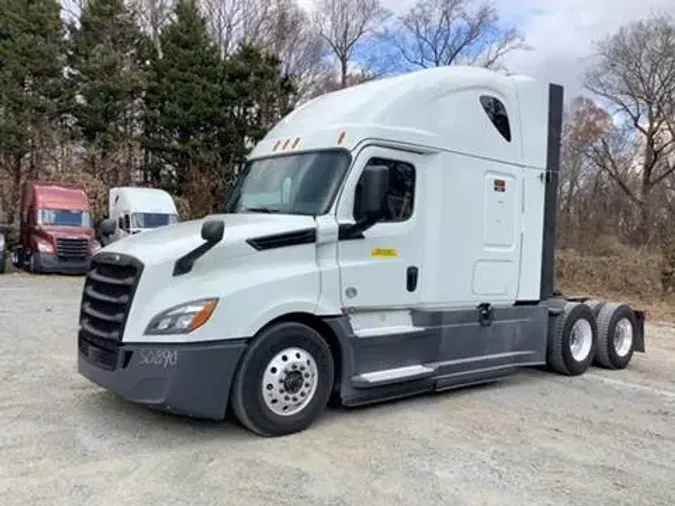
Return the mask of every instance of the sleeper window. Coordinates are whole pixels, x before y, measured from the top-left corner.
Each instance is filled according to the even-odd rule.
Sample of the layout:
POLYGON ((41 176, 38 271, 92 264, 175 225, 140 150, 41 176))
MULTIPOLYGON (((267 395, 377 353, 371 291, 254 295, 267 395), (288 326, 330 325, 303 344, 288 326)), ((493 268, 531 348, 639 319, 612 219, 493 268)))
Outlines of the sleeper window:
MULTIPOLYGON (((412 216, 414 205, 416 175, 414 166, 406 162, 379 158, 371 158, 365 166, 382 165, 389 167, 389 185, 386 200, 385 212, 381 222, 402 222, 407 220, 412 216)), ((359 207, 359 196, 361 185, 359 184, 356 189, 356 195, 354 212, 354 216, 357 220, 362 217, 362 213, 359 207)))
POLYGON ((480 97, 480 102, 485 112, 497 130, 507 142, 511 142, 511 137, 510 124, 507 111, 503 103, 495 97, 484 95, 480 97))

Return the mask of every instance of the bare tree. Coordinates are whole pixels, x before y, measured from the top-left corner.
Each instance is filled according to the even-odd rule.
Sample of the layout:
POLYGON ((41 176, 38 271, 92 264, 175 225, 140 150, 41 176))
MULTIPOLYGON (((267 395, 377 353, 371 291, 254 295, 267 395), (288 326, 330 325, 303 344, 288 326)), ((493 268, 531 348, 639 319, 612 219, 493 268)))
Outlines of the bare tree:
POLYGON ((611 117, 603 108, 596 105, 591 99, 581 96, 576 96, 569 104, 565 113, 562 135, 561 170, 559 185, 559 203, 560 211, 559 244, 564 247, 576 241, 578 231, 583 227, 584 233, 588 231, 588 221, 584 218, 580 208, 585 204, 583 196, 592 185, 591 179, 596 175, 596 169, 589 155, 589 149, 601 139, 609 135, 613 127, 611 117), (582 226, 585 221, 586 227, 582 226))
POLYGON ((212 36, 217 40, 224 55, 230 55, 240 43, 248 43, 262 46, 268 27, 270 10, 272 9, 273 0, 201 0, 201 6, 207 18, 212 36))
POLYGON ((306 98, 309 99, 314 98, 320 95, 367 82, 377 78, 377 75, 365 70, 357 70, 348 72, 344 86, 341 77, 332 72, 324 72, 317 75, 313 83, 313 86, 306 98))
POLYGON ((319 0, 315 13, 314 20, 318 34, 325 40, 340 66, 340 88, 348 87, 349 79, 349 64, 353 61, 353 57, 358 44, 367 38, 376 35, 383 27, 384 22, 389 18, 390 12, 382 6, 379 0, 319 0))
POLYGON ((514 27, 502 27, 496 9, 489 1, 476 5, 473 0, 418 0, 405 15, 401 16, 395 26, 387 30, 387 36, 396 47, 404 61, 413 68, 424 68, 463 64, 480 65, 489 68, 500 68, 504 56, 512 51, 530 48, 525 43, 523 35, 514 27))
POLYGON ((150 37, 155 44, 158 44, 159 35, 161 30, 165 24, 170 18, 173 4, 173 0, 132 0, 129 4, 137 14, 140 26, 150 37))
POLYGON ((598 63, 585 74, 585 87, 607 103, 620 126, 612 137, 602 139, 594 151, 594 159, 598 167, 614 178, 628 197, 639 208, 640 218, 636 239, 644 244, 653 236, 654 223, 652 191, 674 172, 675 135, 675 24, 671 16, 660 15, 626 25, 613 35, 596 44, 598 63), (639 181, 638 187, 631 187, 629 182, 637 173, 639 181))
POLYGON ((297 4, 296 0, 273 0, 273 4, 269 14, 268 27, 265 34, 264 48, 278 56, 282 62, 284 75, 293 76, 297 87, 297 100, 301 100, 314 94, 315 90, 323 76, 331 70, 324 57, 327 48, 325 42, 312 27, 308 14, 297 4))

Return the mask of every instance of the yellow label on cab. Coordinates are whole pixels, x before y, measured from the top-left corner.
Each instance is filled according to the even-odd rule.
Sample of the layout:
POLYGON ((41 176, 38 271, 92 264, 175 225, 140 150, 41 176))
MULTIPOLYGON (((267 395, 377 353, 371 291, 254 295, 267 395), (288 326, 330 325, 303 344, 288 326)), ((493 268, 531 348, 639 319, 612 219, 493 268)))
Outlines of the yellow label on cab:
POLYGON ((376 248, 371 251, 371 256, 376 257, 397 257, 398 255, 398 250, 393 248, 376 248))

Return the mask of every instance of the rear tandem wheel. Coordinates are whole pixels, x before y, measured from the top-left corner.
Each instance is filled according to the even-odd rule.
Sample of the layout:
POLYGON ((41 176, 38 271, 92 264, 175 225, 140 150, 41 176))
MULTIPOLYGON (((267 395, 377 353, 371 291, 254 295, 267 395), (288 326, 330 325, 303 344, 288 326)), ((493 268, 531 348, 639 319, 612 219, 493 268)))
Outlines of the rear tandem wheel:
POLYGON ((560 374, 571 376, 584 374, 594 359, 598 334, 597 325, 591 308, 587 304, 575 302, 566 302, 563 311, 558 317, 548 343, 547 358, 547 363, 552 370, 560 374))
POLYGON ((597 317, 598 339, 595 363, 601 367, 609 369, 623 369, 629 364, 634 351, 637 322, 633 310, 626 304, 607 302, 601 309, 597 317))

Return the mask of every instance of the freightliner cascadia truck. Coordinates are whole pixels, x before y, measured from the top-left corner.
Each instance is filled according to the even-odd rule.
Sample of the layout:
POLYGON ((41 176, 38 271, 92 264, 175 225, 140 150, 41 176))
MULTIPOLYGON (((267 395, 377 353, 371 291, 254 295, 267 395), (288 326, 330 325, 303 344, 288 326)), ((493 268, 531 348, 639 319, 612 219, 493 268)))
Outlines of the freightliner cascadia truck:
POLYGON ((132 402, 183 415, 220 420, 230 408, 244 426, 262 436, 277 436, 305 430, 320 416, 330 400, 350 406, 494 381, 526 366, 545 366, 562 375, 581 375, 593 364, 613 370, 627 367, 635 351, 644 352, 644 313, 621 303, 567 298, 554 289, 554 252, 563 88, 521 76, 505 76, 485 69, 457 66, 429 69, 371 82, 321 96, 290 112, 255 147, 220 213, 158 229, 113 243, 95 254, 85 281, 80 310, 78 370, 84 377, 132 402))

